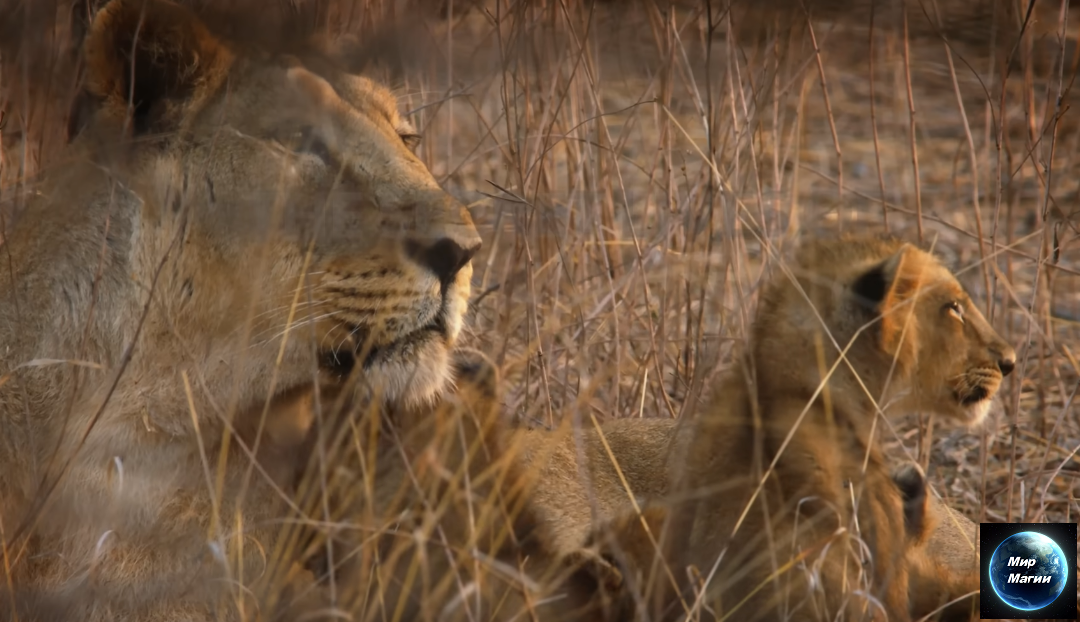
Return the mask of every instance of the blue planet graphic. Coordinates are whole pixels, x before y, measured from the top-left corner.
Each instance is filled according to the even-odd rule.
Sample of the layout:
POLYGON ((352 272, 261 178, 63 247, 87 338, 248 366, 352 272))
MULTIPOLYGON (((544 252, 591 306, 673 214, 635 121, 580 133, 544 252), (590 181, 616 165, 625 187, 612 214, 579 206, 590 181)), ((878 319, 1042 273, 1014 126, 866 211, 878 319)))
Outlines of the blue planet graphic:
POLYGON ((1005 603, 1014 608, 1025 611, 1038 610, 1052 603, 1063 591, 1069 572, 1065 555, 1056 542, 1041 533, 1027 531, 1015 534, 1004 540, 996 549, 989 563, 989 576, 996 595, 1005 603))

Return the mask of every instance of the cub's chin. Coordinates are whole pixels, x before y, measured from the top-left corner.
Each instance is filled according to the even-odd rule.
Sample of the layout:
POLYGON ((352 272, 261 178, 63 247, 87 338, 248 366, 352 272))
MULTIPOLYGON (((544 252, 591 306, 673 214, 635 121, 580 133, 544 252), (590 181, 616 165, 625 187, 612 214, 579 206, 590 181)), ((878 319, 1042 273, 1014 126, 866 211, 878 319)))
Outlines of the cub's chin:
POLYGON ((892 412, 914 412, 933 413, 948 420, 970 428, 976 428, 983 424, 991 411, 995 395, 984 389, 970 391, 962 397, 953 391, 934 400, 930 395, 908 394, 888 409, 892 412))
POLYGON ((992 407, 992 398, 988 397, 983 399, 965 404, 961 407, 964 413, 963 422, 969 427, 973 428, 982 424, 986 419, 992 407))
POLYGON ((925 405, 921 410, 925 412, 934 412, 946 418, 969 428, 976 428, 984 423, 991 410, 994 398, 987 393, 978 399, 959 399, 955 395, 949 406, 943 408, 941 403, 934 405, 925 405))
POLYGON ((990 411, 995 393, 983 386, 975 385, 962 394, 954 394, 960 414, 960 420, 969 427, 975 427, 983 423, 990 411))

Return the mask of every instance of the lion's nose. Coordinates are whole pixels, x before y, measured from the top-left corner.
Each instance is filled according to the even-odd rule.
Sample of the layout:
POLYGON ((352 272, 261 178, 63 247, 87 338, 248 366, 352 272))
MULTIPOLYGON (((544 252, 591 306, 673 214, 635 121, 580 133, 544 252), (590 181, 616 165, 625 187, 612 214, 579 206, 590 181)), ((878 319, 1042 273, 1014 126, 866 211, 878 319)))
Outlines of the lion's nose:
POLYGON ((997 359, 997 364, 1003 376, 1007 376, 1015 369, 1016 357, 1015 351, 1010 347, 1004 347, 1006 348, 992 350, 993 354, 995 354, 997 359))
POLYGON ((1015 360, 1012 358, 1003 358, 1005 357, 999 359, 998 366, 1003 376, 1007 376, 1014 370, 1015 366, 1015 360))
POLYGON ((438 277, 444 288, 455 278, 462 268, 469 263, 482 246, 479 237, 464 239, 457 239, 450 237, 442 237, 429 244, 411 239, 406 246, 407 253, 421 265, 429 269, 438 277))

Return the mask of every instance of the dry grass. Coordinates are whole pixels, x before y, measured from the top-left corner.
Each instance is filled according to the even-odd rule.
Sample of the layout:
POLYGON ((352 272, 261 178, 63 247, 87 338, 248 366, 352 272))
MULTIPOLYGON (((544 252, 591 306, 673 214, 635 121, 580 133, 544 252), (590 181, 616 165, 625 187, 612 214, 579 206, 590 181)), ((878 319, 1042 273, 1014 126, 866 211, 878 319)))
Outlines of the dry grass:
POLYGON ((656 9, 645 4, 616 10, 607 5, 539 8, 485 17, 476 14, 439 35, 456 43, 429 83, 411 77, 403 89, 408 108, 455 95, 418 114, 426 128, 425 156, 438 176, 471 203, 487 245, 476 275, 475 344, 496 356, 513 381, 505 406, 529 422, 546 425, 586 408, 603 417, 676 416, 725 363, 731 346, 744 336, 762 270, 798 236, 830 235, 839 230, 882 229, 935 246, 1021 355, 1020 372, 1009 379, 1000 413, 982 438, 941 425, 919 431, 914 420, 896 428, 908 452, 939 474, 957 504, 990 520, 1075 520, 1071 451, 1080 443, 1079 422, 1069 400, 1080 373, 1075 358, 1080 284, 1077 248, 1076 125, 1071 107, 1071 70, 1049 66, 1075 45, 1056 46, 1047 34, 1014 55, 1032 57, 1001 76, 1008 46, 953 46, 924 37, 905 47, 901 31, 845 22, 813 22, 813 40, 805 21, 743 44, 735 16, 714 8, 712 37, 702 11, 656 9))
MULTIPOLYGON (((992 322, 1016 345, 1020 359, 991 422, 975 433, 915 416, 895 423, 888 445, 924 464, 939 494, 975 521, 1075 521, 1080 510, 1080 410, 1073 400, 1080 383, 1080 127, 1075 92, 1077 13, 1064 16, 1058 3, 1041 3, 1025 36, 1016 37, 1023 10, 1002 0, 995 18, 974 15, 992 3, 914 2, 907 20, 880 7, 871 28, 868 11, 815 9, 809 21, 799 1, 727 8, 719 2, 670 6, 651 3, 492 2, 447 20, 416 20, 409 35, 432 52, 390 80, 425 137, 420 152, 440 182, 470 205, 486 246, 476 262, 471 345, 495 357, 507 379, 504 408, 528 425, 552 425, 564 417, 679 417, 690 411, 747 333, 762 273, 799 238, 853 230, 886 230, 931 245, 953 266, 992 322), (946 43, 926 19, 945 14, 946 43)), ((0 108, 8 111, 0 170, 3 193, 12 197, 25 173, 39 169, 56 147, 65 71, 51 85, 28 79, 19 51, 5 48, 0 74, 0 108)), ((394 7, 359 5, 373 13, 394 13, 394 7)))

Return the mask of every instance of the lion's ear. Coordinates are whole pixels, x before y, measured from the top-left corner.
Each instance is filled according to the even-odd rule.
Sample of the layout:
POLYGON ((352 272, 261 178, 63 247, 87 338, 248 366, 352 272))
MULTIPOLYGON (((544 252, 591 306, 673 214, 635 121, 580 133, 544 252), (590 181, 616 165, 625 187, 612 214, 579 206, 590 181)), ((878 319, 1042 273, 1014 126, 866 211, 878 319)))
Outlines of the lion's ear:
MULTIPOLYGON (((233 55, 190 10, 164 0, 110 0, 93 18, 84 46, 86 65, 86 85, 84 93, 98 109, 130 122, 131 129, 137 135, 152 131, 167 131, 175 128, 187 107, 212 90, 228 69, 233 55)), ((70 129, 77 134, 80 127, 70 129)))
MULTIPOLYGON (((914 304, 900 305, 910 299, 919 288, 922 271, 918 268, 917 249, 909 244, 903 244, 893 255, 866 270, 855 279, 851 289, 857 303, 882 315, 880 332, 882 348, 890 355, 895 355, 902 342, 910 345, 914 343, 914 339, 903 339, 904 332, 916 329, 908 320, 914 309, 914 304)), ((911 358, 900 356, 900 364, 911 358)))
POLYGON ((624 581, 623 573, 613 561, 603 556, 591 548, 581 548, 566 554, 563 558, 563 564, 574 571, 573 576, 575 580, 582 581, 595 585, 592 591, 602 591, 606 593, 616 593, 622 588, 624 581))
POLYGON ((913 247, 905 243, 898 251, 883 261, 872 266, 857 277, 852 286, 852 291, 859 303, 872 309, 881 312, 906 298, 908 294, 909 279, 905 278, 906 264, 913 247))
POLYGON ((921 469, 913 463, 907 463, 893 471, 892 478, 901 495, 905 529, 910 539, 916 543, 922 543, 927 540, 934 525, 932 518, 929 514, 928 504, 927 483, 921 469))

